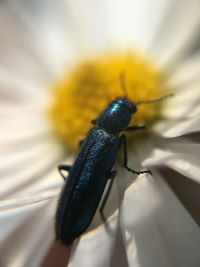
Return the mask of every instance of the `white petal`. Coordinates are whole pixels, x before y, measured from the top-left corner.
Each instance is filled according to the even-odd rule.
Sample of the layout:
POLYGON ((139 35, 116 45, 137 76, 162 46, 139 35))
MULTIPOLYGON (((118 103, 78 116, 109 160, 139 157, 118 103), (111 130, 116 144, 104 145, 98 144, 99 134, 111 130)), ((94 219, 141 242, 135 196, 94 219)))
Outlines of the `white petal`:
POLYGON ((1 235, 0 240, 1 242, 7 238, 25 221, 30 217, 32 217, 34 213, 37 213, 39 209, 40 209, 49 203, 47 202, 58 194, 57 193, 52 191, 48 191, 50 192, 43 193, 40 195, 36 195, 33 197, 25 198, 13 199, 9 199, 0 202, 0 212, 1 210, 0 216, 1 218, 0 223, 2 232, 1 235))
POLYGON ((114 44, 121 45, 127 47, 135 46, 141 49, 146 49, 149 45, 154 35, 157 30, 170 2, 171 1, 165 0, 158 1, 156 0, 151 1, 145 0, 138 1, 128 0, 123 1, 121 0, 108 1, 108 12, 110 36, 112 37, 112 41, 114 44))
POLYGON ((186 176, 192 179, 197 182, 200 182, 200 176, 199 178, 200 168, 200 145, 185 139, 157 139, 154 144, 155 148, 152 152, 142 163, 147 166, 156 165, 165 165, 186 176))
POLYGON ((183 139, 178 142, 162 142, 161 146, 163 150, 166 150, 173 154, 172 155, 168 160, 166 160, 164 164, 182 174, 188 177, 193 179, 198 182, 200 182, 200 176, 199 178, 200 168, 200 144, 196 144, 183 139))
MULTIPOLYGON (((66 28, 61 22, 63 17, 62 11, 64 10, 58 8, 58 3, 43 1, 35 1, 33 5, 26 1, 18 1, 16 2, 6 2, 4 6, 0 8, 2 12, 1 20, 3 25, 6 25, 6 37, 3 33, 3 41, 4 53, 3 58, 8 64, 18 72, 23 71, 23 76, 27 73, 34 75, 36 79, 42 76, 50 79, 61 72, 73 54, 73 51, 70 46, 70 38, 66 39, 65 40, 66 28)), ((2 26, 2 33, 4 28, 2 26)))
MULTIPOLYGON (((11 117, 12 115, 8 114, 5 116, 7 120, 3 120, 1 124, 2 128, 1 127, 2 130, 0 134, 0 143, 2 147, 4 147, 9 144, 11 145, 13 143, 17 141, 26 140, 33 141, 40 136, 40 138, 45 137, 49 139, 50 135, 49 127, 46 123, 42 118, 38 116, 39 117, 34 118, 34 114, 30 115, 30 120, 28 120, 28 114, 31 114, 26 109, 22 110, 17 109, 16 114, 15 120, 11 117), (23 115, 22 113, 21 117, 20 115, 20 111, 24 111, 26 110, 28 112, 27 113, 23 115), (17 123, 18 115, 19 117, 20 116, 19 123, 17 123)), ((14 109, 13 111, 13 115, 14 115, 14 109)), ((4 117, 3 115, 2 113, 2 117, 4 117)))
MULTIPOLYGON (((56 169, 57 164, 63 159, 63 153, 60 147, 56 144, 52 142, 47 142, 45 146, 40 144, 36 151, 30 151, 28 159, 25 154, 21 153, 21 159, 15 158, 14 154, 10 156, 11 161, 7 162, 7 168, 3 166, 2 172, 3 174, 1 178, 1 196, 15 195, 22 191, 35 185, 40 189, 40 182, 44 179, 46 186, 49 186, 57 184, 61 182, 61 179, 56 175, 51 175, 51 171, 52 172, 57 174, 56 169), (48 183, 47 177, 51 178, 48 183)), ((7 159, 9 161, 9 153, 7 159)))
MULTIPOLYGON (((189 117, 193 117, 195 113, 196 114, 199 115, 200 107, 199 109, 200 96, 200 92, 199 87, 200 83, 200 79, 196 77, 196 78, 191 75, 191 80, 187 80, 181 84, 180 82, 180 85, 176 85, 171 88, 175 89, 173 91, 174 95, 164 103, 162 110, 162 115, 165 117, 174 119, 175 118, 180 118, 184 119, 189 117)), ((194 69, 197 66, 193 65, 194 69)), ((200 75, 200 70, 199 73, 200 75)))
MULTIPOLYGON (((0 144, 2 148, 17 141, 24 140, 28 140, 28 139, 33 141, 40 136, 41 138, 45 137, 50 140, 52 133, 52 131, 50 123, 47 117, 47 111, 45 111, 45 105, 41 103, 35 103, 31 102, 31 98, 28 100, 16 100, 16 103, 2 100, 0 108, 0 125, 1 129, 0 136, 0 144)), ((13 97, 15 97, 15 93, 10 92, 13 97)), ((1 95, 1 89, 0 92, 1 95)))
POLYGON ((148 167, 156 165, 163 165, 165 161, 170 159, 172 157, 172 153, 168 151, 164 151, 163 149, 158 148, 158 145, 154 142, 148 142, 142 147, 142 151, 138 149, 138 156, 141 160, 143 166, 147 166, 148 167))
POLYGON ((40 140, 36 143, 33 144, 30 139, 30 144, 29 146, 21 147, 17 149, 12 147, 12 148, 5 150, 1 149, 0 155, 2 156, 2 159, 0 163, 0 172, 2 176, 6 175, 6 171, 7 172, 9 173, 13 171, 12 169, 16 167, 18 170, 20 167, 20 165, 26 166, 26 162, 32 161, 40 155, 43 156, 47 153, 49 145, 51 146, 51 141, 53 141, 54 140, 50 138, 47 140, 40 140))
POLYGON ((129 262, 129 266, 151 267, 160 266, 166 267, 173 266, 198 266, 200 262, 200 258, 198 248, 200 244, 200 231, 198 227, 191 217, 171 191, 154 170, 153 173, 153 177, 143 178, 137 183, 132 185, 126 193, 122 209, 122 213, 121 226, 124 231, 124 239, 127 246, 127 253, 129 262))
POLYGON ((200 167, 199 166, 200 160, 196 158, 194 159, 195 155, 199 157, 199 153, 197 153, 193 155, 193 158, 189 156, 184 156, 180 158, 177 156, 176 158, 175 156, 165 163, 165 165, 186 176, 190 178, 199 183, 200 183, 200 179, 199 175, 200 171, 200 167))
POLYGON ((35 267, 39 266, 49 247, 54 238, 53 227, 53 215, 52 210, 55 210, 55 201, 46 202, 38 202, 38 203, 25 206, 18 207, 17 209, 10 209, 0 213, 0 215, 2 218, 1 222, 2 224, 1 230, 5 228, 7 235, 9 231, 9 235, 1 244, 1 262, 2 266, 9 267, 18 267, 22 266, 27 267, 35 267))
POLYGON ((199 116, 196 115, 195 117, 186 119, 170 120, 163 120, 163 121, 156 124, 153 128, 153 130, 161 136, 169 138, 171 137, 175 137, 190 133, 199 132, 200 130, 200 116, 198 115, 199 116))
POLYGON ((194 42, 198 37, 199 30, 200 16, 199 2, 195 0, 190 1, 184 0, 180 2, 178 1, 171 1, 171 5, 165 18, 160 25, 160 30, 152 45, 153 53, 158 59, 161 65, 170 66, 177 63, 178 59, 182 57, 187 50, 194 42))
POLYGON ((48 112, 45 110, 47 103, 49 103, 51 85, 38 80, 38 81, 28 77, 24 76, 23 78, 15 72, 12 71, 8 68, 2 67, 0 70, 0 97, 1 95, 0 102, 0 116, 2 116, 2 119, 9 115, 13 115, 9 118, 15 120, 13 114, 20 116, 21 114, 21 117, 25 115, 29 112, 33 114, 30 115, 34 116, 39 113, 44 114, 48 112))
POLYGON ((184 89, 187 85, 190 85, 194 83, 200 82, 199 73, 200 75, 200 55, 199 53, 195 53, 197 54, 192 55, 183 62, 173 70, 170 74, 168 82, 169 82, 169 88, 175 88, 175 90, 180 90, 184 89))
POLYGON ((100 1, 85 0, 84 2, 80 0, 67 0, 66 3, 66 10, 68 14, 71 19, 71 22, 74 28, 73 29, 77 35, 77 39, 75 44, 77 52, 79 55, 85 56, 85 53, 94 53, 103 48, 107 48, 109 36, 108 25, 108 19, 106 6, 108 2, 104 0, 100 1))
POLYGON ((71 258, 70 262, 69 267, 80 267, 78 266, 85 267, 103 267, 101 266, 107 267, 111 266, 111 256, 114 245, 117 228, 117 220, 116 215, 108 222, 109 226, 109 232, 103 225, 87 234, 80 239, 74 247, 71 258))
MULTIPOLYGON (((26 209, 26 206, 30 205, 29 207, 31 208, 31 205, 38 203, 45 201, 47 201, 57 195, 57 192, 53 192, 54 190, 53 191, 45 192, 44 194, 44 192, 40 195, 35 195, 31 197, 24 198, 22 197, 15 199, 9 199, 2 201, 0 201, 0 208, 1 212, 5 210, 7 212, 8 209, 13 209, 12 211, 17 208, 19 208, 21 207, 26 209)), ((41 203, 43 206, 44 202, 43 204, 41 203)), ((17 213, 19 210, 17 211, 16 209, 17 213)))
POLYGON ((31 93, 32 98, 33 97, 37 96, 38 97, 43 97, 43 96, 45 92, 45 88, 47 88, 46 84, 42 83, 42 81, 33 79, 30 77, 24 74, 23 77, 19 77, 21 76, 16 72, 2 64, 0 70, 0 74, 1 92, 4 91, 8 93, 8 95, 12 92, 16 94, 20 99, 23 99, 25 93, 25 97, 29 92, 29 98, 31 93))
POLYGON ((23 81, 24 77, 34 80, 41 80, 41 73, 44 72, 34 59, 31 54, 33 51, 28 44, 29 41, 33 43, 37 43, 33 41, 31 33, 27 33, 25 25, 22 25, 19 18, 16 14, 12 12, 7 4, 8 2, 1 5, 0 10, 0 33, 1 37, 0 50, 0 63, 1 69, 3 68, 8 69, 12 72, 16 73, 23 81))

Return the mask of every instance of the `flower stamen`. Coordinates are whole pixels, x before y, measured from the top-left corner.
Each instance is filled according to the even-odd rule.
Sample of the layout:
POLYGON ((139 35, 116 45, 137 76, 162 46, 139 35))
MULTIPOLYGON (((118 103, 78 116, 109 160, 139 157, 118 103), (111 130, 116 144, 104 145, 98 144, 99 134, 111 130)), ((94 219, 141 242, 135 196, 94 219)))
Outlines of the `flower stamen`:
MULTIPOLYGON (((114 53, 105 55, 92 59, 87 59, 76 66, 60 81, 56 85, 53 89, 53 103, 50 104, 49 113, 55 132, 65 141, 69 148, 73 150, 77 147, 79 142, 91 127, 91 121, 98 117, 98 115, 108 104, 111 101, 117 97, 122 96, 126 93, 128 98, 135 102, 142 102, 158 98, 165 94, 161 72, 156 67, 150 60, 136 53, 114 53), (120 75, 125 73, 126 83, 126 89, 124 90, 120 81, 120 75)), ((138 111, 133 117, 131 124, 151 124, 159 116, 158 109, 159 103, 155 105, 148 105, 148 107, 144 105, 139 106, 138 111)))

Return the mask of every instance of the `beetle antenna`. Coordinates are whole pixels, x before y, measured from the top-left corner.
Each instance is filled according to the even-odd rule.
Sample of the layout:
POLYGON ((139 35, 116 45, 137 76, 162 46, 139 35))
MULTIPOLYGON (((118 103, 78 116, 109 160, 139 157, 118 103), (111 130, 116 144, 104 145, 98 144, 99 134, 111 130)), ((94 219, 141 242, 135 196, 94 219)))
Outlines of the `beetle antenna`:
POLYGON ((172 97, 173 96, 175 95, 173 94, 170 94, 162 96, 160 98, 144 101, 142 101, 136 102, 136 105, 146 104, 150 104, 162 101, 172 97))
POLYGON ((122 90, 124 94, 124 97, 128 97, 126 85, 125 80, 125 72, 121 72, 119 75, 119 79, 122 90))

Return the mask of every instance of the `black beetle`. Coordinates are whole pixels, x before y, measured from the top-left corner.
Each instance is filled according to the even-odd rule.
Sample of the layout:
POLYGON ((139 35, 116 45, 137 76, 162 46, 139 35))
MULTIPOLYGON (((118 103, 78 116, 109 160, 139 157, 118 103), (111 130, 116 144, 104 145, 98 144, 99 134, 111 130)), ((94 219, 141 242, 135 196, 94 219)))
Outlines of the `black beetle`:
MULTIPOLYGON (((123 146, 124 158, 123 166, 129 171, 135 174, 152 173, 148 170, 140 171, 135 171, 128 167, 127 156, 126 134, 119 134, 123 131, 130 131, 144 129, 145 125, 128 126, 132 118, 132 114, 137 111, 137 105, 140 104, 152 103, 166 98, 166 96, 155 100, 145 101, 134 103, 126 97, 120 97, 111 102, 96 120, 92 121, 94 127, 88 133, 82 145, 73 166, 65 165, 60 165, 58 168, 62 176, 66 179, 66 178, 62 171, 69 171, 68 180, 61 193, 57 208, 55 229, 56 231, 56 239, 67 245, 70 244, 85 231, 90 224, 92 220, 103 195, 107 182, 110 181, 100 207, 100 213, 102 213, 107 199, 112 186, 116 171, 112 169, 115 163, 118 152, 121 146, 123 146)), ((124 83, 122 85, 124 88, 124 83)))

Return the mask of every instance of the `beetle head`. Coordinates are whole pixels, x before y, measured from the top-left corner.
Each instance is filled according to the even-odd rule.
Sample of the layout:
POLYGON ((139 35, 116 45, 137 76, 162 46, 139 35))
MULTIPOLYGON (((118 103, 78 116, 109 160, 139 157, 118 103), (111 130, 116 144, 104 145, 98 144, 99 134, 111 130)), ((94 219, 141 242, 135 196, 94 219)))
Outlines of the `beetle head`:
POLYGON ((135 104, 127 98, 125 97, 121 97, 117 98, 109 104, 107 108, 101 113, 97 121, 97 126, 108 130, 115 134, 120 132, 127 127, 131 120, 132 114, 136 112, 137 108, 135 104))

